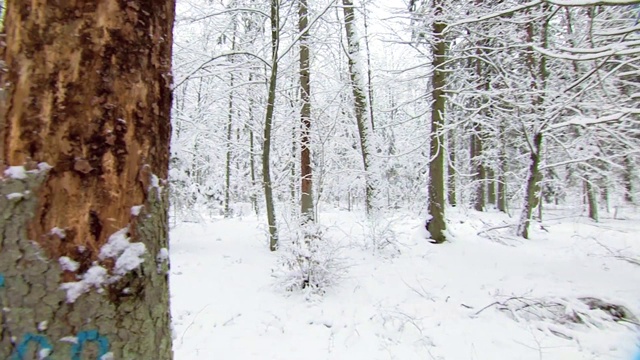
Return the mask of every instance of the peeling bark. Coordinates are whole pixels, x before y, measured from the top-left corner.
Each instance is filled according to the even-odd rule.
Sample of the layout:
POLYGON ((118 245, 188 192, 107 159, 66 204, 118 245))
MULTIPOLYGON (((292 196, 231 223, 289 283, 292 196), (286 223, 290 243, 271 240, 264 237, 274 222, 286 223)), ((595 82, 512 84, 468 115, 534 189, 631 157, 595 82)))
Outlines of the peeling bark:
POLYGON ((1 317, 0 358, 19 355, 22 350, 32 352, 21 357, 29 360, 37 347, 34 341, 47 339, 52 347, 51 359, 70 359, 74 347, 59 340, 70 335, 89 342, 108 341, 108 349, 118 359, 171 359, 171 336, 169 328, 168 283, 166 271, 156 263, 156 255, 167 246, 167 201, 165 192, 158 193, 158 178, 166 180, 169 160, 171 89, 171 51, 174 1, 158 3, 147 0, 107 0, 96 2, 28 2, 13 0, 6 3, 4 59, 6 70, 0 82, 6 85, 3 105, 3 160, 5 165, 35 169, 38 162, 52 165, 51 171, 30 173, 25 179, 4 178, 0 184, 1 233, 0 270, 6 280, 0 296, 4 310, 1 317), (92 289, 72 303, 67 303, 60 284, 74 281, 97 261, 109 271, 113 271, 114 260, 99 258, 100 249, 114 232, 128 227, 130 241, 143 243, 146 249, 143 265, 100 290, 92 289), (67 256, 79 264, 77 271, 62 271, 57 259, 67 256), (131 212, 134 206, 142 206, 142 211, 136 215, 131 212), (53 228, 64 229, 64 236, 57 235, 53 228))

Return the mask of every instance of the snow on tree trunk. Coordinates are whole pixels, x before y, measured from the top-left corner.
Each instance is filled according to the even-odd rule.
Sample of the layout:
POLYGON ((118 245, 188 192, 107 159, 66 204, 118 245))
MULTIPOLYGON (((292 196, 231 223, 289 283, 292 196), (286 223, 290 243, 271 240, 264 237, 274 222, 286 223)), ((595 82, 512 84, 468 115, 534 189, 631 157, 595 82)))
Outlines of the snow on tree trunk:
POLYGON ((168 292, 167 194, 165 188, 169 159, 171 91, 171 57, 174 2, 151 3, 143 0, 84 2, 30 2, 11 0, 6 3, 3 85, 5 84, 3 159, 8 168, 0 182, 0 211, 4 214, 0 224, 0 275, 4 280, 0 288, 1 313, 0 358, 47 359, 104 358, 127 359, 170 359, 172 355, 168 292))
POLYGON ((443 12, 444 0, 435 0, 433 4, 436 19, 433 23, 433 38, 432 51, 433 55, 432 66, 433 70, 432 79, 432 96, 430 154, 428 200, 429 198, 429 213, 431 217, 427 228, 434 242, 439 243, 446 241, 445 202, 445 163, 445 138, 444 133, 446 100, 444 90, 446 83, 446 71, 445 67, 447 48, 445 36, 446 23, 439 19, 443 12))
POLYGON ((350 78, 353 96, 355 115, 357 124, 364 170, 366 180, 365 199, 365 208, 368 216, 371 216, 380 206, 378 197, 379 186, 375 178, 381 173, 377 170, 373 156, 373 139, 371 125, 371 121, 367 98, 364 69, 364 63, 360 53, 359 37, 356 28, 354 10, 354 6, 352 0, 343 0, 343 6, 345 26, 348 49, 348 61, 350 78))
POLYGON ((278 71, 279 24, 279 0, 272 0, 270 8, 271 10, 271 43, 272 59, 267 102, 264 131, 264 144, 262 158, 263 183, 269 232, 269 246, 271 251, 277 250, 278 244, 278 236, 272 186, 270 168, 271 133, 275 103, 276 93, 276 86, 278 71))
POLYGON ((301 34, 300 41, 300 51, 299 60, 300 66, 299 73, 302 105, 300 114, 301 118, 301 154, 300 158, 301 164, 301 214, 308 220, 314 220, 313 189, 311 160, 310 141, 311 118, 310 89, 310 59, 308 21, 307 0, 299 0, 299 30, 301 34))

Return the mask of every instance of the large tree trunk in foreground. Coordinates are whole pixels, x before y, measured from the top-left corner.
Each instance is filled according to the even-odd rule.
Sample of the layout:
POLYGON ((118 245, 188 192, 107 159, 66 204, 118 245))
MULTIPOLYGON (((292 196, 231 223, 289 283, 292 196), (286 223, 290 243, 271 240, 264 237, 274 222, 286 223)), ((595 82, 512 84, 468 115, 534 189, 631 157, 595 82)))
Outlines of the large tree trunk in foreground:
POLYGON ((119 359, 168 359, 172 358, 167 273, 167 198, 165 188, 169 158, 171 91, 171 52, 174 2, 122 1, 110 0, 79 2, 27 1, 11 0, 6 2, 6 45, 2 50, 6 68, 0 83, 6 84, 2 117, 5 128, 3 139, 3 162, 10 166, 0 181, 0 233, 0 327, 0 358, 93 359, 101 357, 119 359))

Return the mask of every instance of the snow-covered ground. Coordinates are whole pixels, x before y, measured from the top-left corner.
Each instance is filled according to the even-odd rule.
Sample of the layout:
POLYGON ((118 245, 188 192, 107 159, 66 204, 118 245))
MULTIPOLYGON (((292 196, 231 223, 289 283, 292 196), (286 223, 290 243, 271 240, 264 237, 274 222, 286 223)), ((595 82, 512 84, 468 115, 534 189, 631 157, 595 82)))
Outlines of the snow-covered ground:
POLYGON ((483 230, 515 221, 497 213, 450 212, 451 243, 433 245, 424 240, 419 216, 403 213, 391 214, 387 219, 397 234, 399 254, 389 249, 375 254, 364 246, 364 222, 361 215, 326 208, 320 215, 320 222, 330 228, 326 235, 341 245, 342 263, 347 266, 345 276, 322 296, 286 291, 278 286, 277 274, 279 254, 268 252, 263 222, 253 217, 211 220, 205 223, 179 223, 171 232, 171 301, 173 320, 175 359, 180 360, 207 359, 401 359, 499 359, 632 359, 638 343, 637 329, 633 324, 609 322, 604 312, 587 308, 577 298, 596 297, 625 306, 640 316, 640 266, 631 262, 640 260, 640 213, 627 208, 616 221, 606 214, 599 224, 561 209, 546 209, 544 229, 536 225, 532 241, 503 237, 510 229, 483 230), (561 320, 581 317, 583 325, 561 320))

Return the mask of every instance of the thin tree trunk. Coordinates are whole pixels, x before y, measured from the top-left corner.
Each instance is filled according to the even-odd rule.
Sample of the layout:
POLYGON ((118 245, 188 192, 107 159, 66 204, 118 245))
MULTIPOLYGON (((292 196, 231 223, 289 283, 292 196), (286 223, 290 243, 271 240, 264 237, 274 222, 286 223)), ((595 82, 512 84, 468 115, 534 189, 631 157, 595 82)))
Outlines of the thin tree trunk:
POLYGON ((506 151, 506 138, 505 134, 506 130, 504 121, 501 121, 499 126, 499 135, 498 137, 500 145, 499 162, 499 170, 498 193, 498 201, 497 206, 499 211, 506 213, 507 211, 507 179, 506 174, 508 170, 507 156, 506 151))
POLYGON ((533 148, 530 153, 530 164, 524 203, 523 210, 517 231, 517 235, 529 240, 529 229, 534 209, 538 206, 539 198, 539 177, 540 155, 542 147, 542 133, 538 133, 534 135, 533 144, 533 148))
POLYGON ((378 189, 372 177, 380 174, 373 174, 372 163, 372 150, 371 146, 372 134, 370 127, 371 122, 367 102, 367 97, 363 81, 363 74, 360 73, 359 52, 359 44, 356 32, 356 28, 353 4, 352 0, 343 0, 343 8, 346 34, 348 45, 348 61, 351 84, 354 101, 354 107, 359 136, 364 171, 366 180, 365 199, 365 210, 368 216, 372 215, 374 211, 378 207, 376 203, 378 189))
MULTIPOLYGON (((534 209, 539 206, 540 184, 542 179, 542 175, 539 170, 542 158, 542 147, 543 135, 539 129, 534 132, 533 139, 530 150, 530 165, 526 191, 524 205, 517 231, 517 235, 529 240, 529 229, 534 209)), ((537 90, 538 94, 532 102, 532 107, 535 114, 541 115, 541 119, 544 119, 545 111, 544 105, 545 101, 547 76, 546 57, 541 55, 537 68, 533 48, 529 46, 529 52, 527 60, 530 72, 533 78, 532 89, 537 90)), ((541 26, 541 42, 542 48, 548 48, 548 43, 547 32, 549 24, 548 17, 541 26)), ((533 22, 527 25, 527 35, 529 43, 533 43, 534 26, 533 22)), ((548 5, 542 5, 543 11, 546 11, 548 5)))
MULTIPOLYGON (((254 211, 257 217, 259 214, 259 210, 257 198, 256 189, 257 180, 255 168, 255 157, 254 152, 255 150, 253 125, 255 124, 254 117, 253 109, 254 105, 254 101, 253 96, 249 95, 248 105, 249 107, 248 111, 249 113, 249 135, 248 133, 249 141, 249 159, 250 171, 251 185, 252 187, 250 195, 250 199, 254 211)), ((253 79, 252 72, 249 75, 249 83, 251 83, 253 79)))
POLYGON ((448 141, 449 148, 448 155, 449 160, 448 163, 448 201, 451 206, 457 206, 456 191, 456 174, 455 170, 456 152, 456 143, 455 139, 456 133, 454 129, 449 132, 448 141))
MULTIPOLYGON (((233 97, 234 75, 231 71, 230 76, 230 90, 228 102, 228 116, 226 134, 227 141, 226 148, 225 173, 225 183, 224 206, 224 217, 227 218, 231 217, 230 203, 231 171, 231 159, 232 155, 231 150, 231 141, 233 126, 233 110, 234 101, 233 97)), ((235 34, 233 42, 235 43, 235 34)))
POLYGON ((591 182, 590 178, 586 177, 584 181, 588 207, 589 218, 597 222, 599 221, 598 206, 598 200, 597 191, 591 182))
POLYGON ((274 203, 270 173, 270 158, 271 134, 275 101, 278 66, 279 28, 279 0, 271 0, 270 12, 271 24, 271 41, 272 59, 268 93, 267 106, 265 118, 264 137, 264 144, 262 157, 263 183, 265 195, 266 208, 270 239, 269 246, 271 251, 277 250, 278 244, 278 238, 274 203))
POLYGON ((167 179, 169 160, 171 93, 171 57, 174 1, 152 4, 141 0, 78 2, 8 0, 6 4, 5 37, 0 48, 6 69, 0 82, 5 88, 3 155, 4 165, 11 166, 0 181, 0 212, 4 213, 0 226, 0 300, 3 310, 0 316, 0 359, 78 359, 82 358, 147 359, 172 359, 168 280, 167 179), (60 342, 66 338, 75 338, 75 344, 60 342))
POLYGON ((444 90, 446 83, 446 73, 445 68, 447 45, 444 31, 447 25, 441 18, 445 0, 434 0, 433 6, 435 19, 433 23, 433 38, 432 51, 433 55, 432 66, 433 70, 432 79, 432 95, 431 130, 429 176, 429 213, 431 217, 427 227, 433 241, 437 243, 442 243, 446 241, 445 203, 444 172, 445 146, 444 129, 445 121, 444 117, 446 101, 444 90))
POLYGON ((494 172, 492 167, 488 166, 486 168, 487 196, 487 201, 493 209, 495 207, 496 203, 496 199, 495 172, 494 172))
POLYGON ((371 55, 369 43, 368 24, 368 19, 366 7, 366 0, 363 3, 364 33, 365 31, 364 38, 366 51, 367 69, 367 79, 368 99, 369 113, 371 124, 371 130, 374 131, 375 127, 373 104, 374 100, 373 95, 372 73, 371 64, 371 55))
POLYGON ((300 158, 301 170, 301 213, 305 221, 314 221, 313 189, 311 159, 310 140, 309 134, 311 128, 310 77, 310 60, 308 19, 307 0, 299 0, 299 30, 301 34, 300 41, 300 53, 299 57, 300 69, 300 85, 302 105, 301 110, 301 154, 300 158))
POLYGON ((633 176, 633 172, 635 168, 633 158, 630 156, 625 156, 624 161, 624 170, 623 174, 624 190, 624 198, 627 203, 633 204, 635 200, 634 197, 633 176))
MULTIPOLYGON (((297 135, 298 125, 299 124, 293 123, 291 130, 291 157, 289 169, 290 171, 289 177, 290 183, 289 182, 290 198, 292 215, 297 215, 297 208, 298 204, 297 193, 298 182, 299 178, 297 170, 297 165, 296 160, 298 151, 297 144, 299 140, 297 135)), ((291 101, 291 108, 293 109, 297 101, 291 101)))
POLYGON ((470 143, 471 152, 470 154, 472 166, 474 169, 475 193, 474 204, 474 209, 478 211, 483 211, 485 207, 485 178, 486 178, 484 166, 482 162, 482 139, 481 135, 482 129, 481 125, 476 121, 473 126, 473 132, 470 143))

